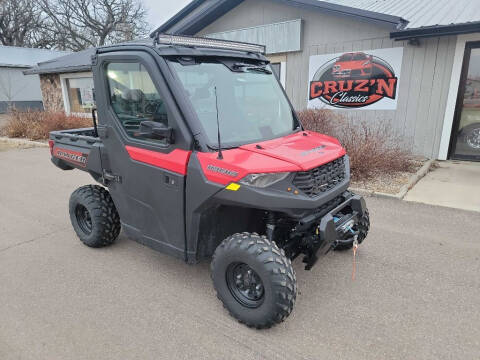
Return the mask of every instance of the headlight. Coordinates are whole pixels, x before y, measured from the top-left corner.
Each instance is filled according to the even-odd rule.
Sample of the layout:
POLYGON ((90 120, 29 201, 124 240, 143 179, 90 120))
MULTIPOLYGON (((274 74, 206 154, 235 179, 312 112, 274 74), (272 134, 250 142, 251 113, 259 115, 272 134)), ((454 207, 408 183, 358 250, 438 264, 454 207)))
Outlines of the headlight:
POLYGON ((364 66, 368 65, 372 62, 369 60, 365 62, 361 65, 364 66))
POLYGON ((264 188, 284 179, 291 173, 288 172, 279 172, 275 173, 264 173, 250 174, 245 177, 239 181, 241 184, 264 188))

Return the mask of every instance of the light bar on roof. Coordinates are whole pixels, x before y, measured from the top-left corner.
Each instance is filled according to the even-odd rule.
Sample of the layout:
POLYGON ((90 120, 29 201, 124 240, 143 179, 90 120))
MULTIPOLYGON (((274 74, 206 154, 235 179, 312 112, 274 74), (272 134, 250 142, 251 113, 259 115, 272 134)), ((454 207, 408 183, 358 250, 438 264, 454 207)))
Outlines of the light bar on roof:
POLYGON ((261 45, 239 42, 230 41, 226 40, 219 40, 215 39, 194 37, 178 35, 159 34, 157 38, 157 44, 170 45, 185 46, 192 47, 215 48, 244 51, 265 54, 265 46, 261 45))

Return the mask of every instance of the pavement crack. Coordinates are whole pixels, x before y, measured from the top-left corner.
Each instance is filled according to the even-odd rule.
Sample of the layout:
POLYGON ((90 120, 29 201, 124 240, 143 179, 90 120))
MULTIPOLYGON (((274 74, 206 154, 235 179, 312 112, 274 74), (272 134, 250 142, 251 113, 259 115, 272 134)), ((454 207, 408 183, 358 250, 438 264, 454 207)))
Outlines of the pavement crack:
POLYGON ((0 248, 0 253, 3 253, 11 249, 27 244, 31 243, 54 234, 58 233, 67 229, 69 227, 63 227, 63 228, 44 234, 40 235, 28 240, 22 241, 18 243, 13 244, 3 248, 0 248))

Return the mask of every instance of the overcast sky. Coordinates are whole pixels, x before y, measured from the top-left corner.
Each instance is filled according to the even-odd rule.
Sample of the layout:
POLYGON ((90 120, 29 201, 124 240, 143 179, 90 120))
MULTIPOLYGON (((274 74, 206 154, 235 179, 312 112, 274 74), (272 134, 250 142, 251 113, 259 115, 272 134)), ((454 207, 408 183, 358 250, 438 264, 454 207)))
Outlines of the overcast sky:
POLYGON ((182 8, 188 4, 192 0, 141 0, 147 9, 147 20, 149 21, 152 30, 156 28, 165 22, 182 8))

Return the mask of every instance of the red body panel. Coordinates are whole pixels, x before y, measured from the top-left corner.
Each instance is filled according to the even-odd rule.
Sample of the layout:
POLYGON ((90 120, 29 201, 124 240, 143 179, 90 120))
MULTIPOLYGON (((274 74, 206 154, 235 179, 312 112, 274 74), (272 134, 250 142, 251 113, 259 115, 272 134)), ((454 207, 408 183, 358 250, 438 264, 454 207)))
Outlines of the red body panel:
POLYGON ((182 175, 186 175, 188 162, 191 152, 186 150, 176 149, 169 153, 163 153, 130 146, 125 146, 125 147, 131 159, 154 166, 162 168, 182 175))
POLYGON ((336 139, 310 131, 305 131, 267 141, 242 146, 236 149, 227 150, 223 151, 223 160, 217 159, 218 153, 198 153, 198 158, 206 178, 210 181, 224 185, 237 181, 251 173, 287 172, 304 171, 323 165, 345 155, 345 151, 336 139), (260 150, 256 145, 260 145, 260 150))
POLYGON ((297 165, 301 170, 305 171, 327 163, 345 155, 345 150, 336 139, 331 137, 314 132, 308 131, 304 131, 280 138, 258 143, 263 149, 258 149, 255 144, 241 146, 241 149, 247 150, 278 159, 297 165))
POLYGON ((251 173, 283 172, 300 171, 301 169, 294 164, 274 158, 239 148, 222 151, 223 156, 222 160, 218 159, 218 153, 198 153, 198 158, 205 176, 209 181, 225 185, 239 180, 251 173), (220 170, 228 170, 223 172, 220 170))

